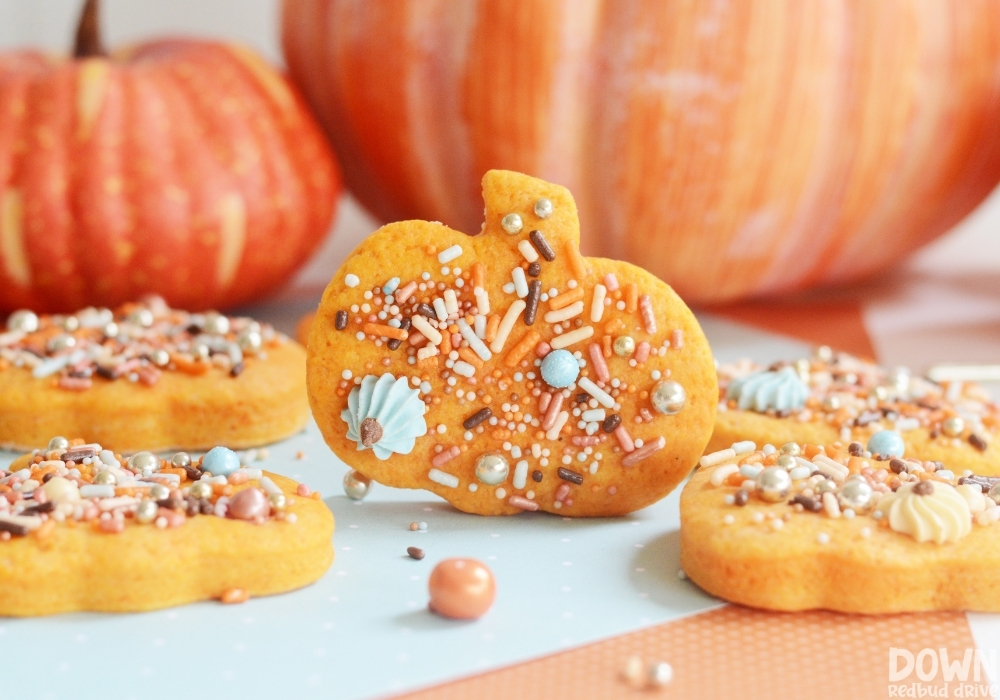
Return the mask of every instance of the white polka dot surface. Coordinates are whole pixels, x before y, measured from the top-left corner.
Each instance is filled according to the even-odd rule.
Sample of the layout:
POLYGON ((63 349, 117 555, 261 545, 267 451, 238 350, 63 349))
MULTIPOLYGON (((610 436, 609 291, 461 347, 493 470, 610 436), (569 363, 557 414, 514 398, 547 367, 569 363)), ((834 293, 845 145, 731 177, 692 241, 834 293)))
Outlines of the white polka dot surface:
MULTIPOLYGON (((328 573, 315 584, 298 591, 230 606, 209 602, 142 614, 76 614, 34 619, 0 619, 0 645, 45 651, 18 655, 18 672, 3 679, 0 697, 79 698, 80 688, 98 688, 104 698, 210 698, 227 697, 364 698, 417 688, 523 661, 716 607, 719 603, 679 577, 679 489, 658 504, 620 519, 573 519, 538 513, 492 518, 463 514, 426 492, 394 490, 376 484, 365 501, 349 501, 341 485, 346 468, 323 443, 314 423, 304 433, 273 447, 261 467, 295 477, 321 492, 336 518, 336 559, 328 573), (427 581, 434 564, 448 557, 473 557, 488 563, 497 581, 497 599, 482 619, 463 623, 438 617, 427 610, 427 581), (417 561, 406 554, 410 546, 420 546, 426 557, 417 561), (426 531, 410 531, 412 522, 427 523, 426 531)), ((762 360, 787 354, 792 344, 771 340, 767 351, 742 350, 762 360)), ((710 339, 715 334, 734 333, 732 323, 707 324, 710 339)), ((0 452, 2 465, 15 455, 0 452)))

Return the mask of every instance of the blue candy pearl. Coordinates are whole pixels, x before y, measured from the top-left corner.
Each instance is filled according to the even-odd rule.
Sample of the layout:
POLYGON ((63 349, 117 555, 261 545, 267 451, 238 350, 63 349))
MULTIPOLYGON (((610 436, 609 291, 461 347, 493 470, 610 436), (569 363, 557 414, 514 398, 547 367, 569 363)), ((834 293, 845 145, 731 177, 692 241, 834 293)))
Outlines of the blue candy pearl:
POLYGON ((204 456, 201 467, 203 471, 211 473, 214 476, 227 476, 240 469, 240 459, 236 453, 230 449, 222 446, 217 446, 211 450, 204 456))
POLYGON ((541 374, 546 383, 555 388, 566 388, 576 381, 579 374, 579 363, 572 353, 566 350, 559 349, 549 352, 542 361, 541 368, 541 374))
POLYGON ((900 434, 891 430, 882 430, 872 435, 867 444, 867 450, 874 455, 876 454, 886 457, 902 457, 906 448, 900 434))

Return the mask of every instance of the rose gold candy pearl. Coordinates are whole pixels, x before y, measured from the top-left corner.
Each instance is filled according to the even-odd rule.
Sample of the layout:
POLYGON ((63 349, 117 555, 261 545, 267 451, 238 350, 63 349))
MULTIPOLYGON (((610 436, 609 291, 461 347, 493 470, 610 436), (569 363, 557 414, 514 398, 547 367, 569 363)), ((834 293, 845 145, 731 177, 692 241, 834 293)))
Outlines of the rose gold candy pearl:
POLYGON ((456 619, 475 619, 486 613, 495 599, 495 582, 491 571, 481 561, 465 558, 445 559, 435 566, 429 579, 430 609, 443 616, 456 619))
POLYGON ((270 508, 268 499, 264 492, 254 487, 250 487, 235 494, 228 504, 228 517, 245 520, 250 520, 268 515, 270 508))

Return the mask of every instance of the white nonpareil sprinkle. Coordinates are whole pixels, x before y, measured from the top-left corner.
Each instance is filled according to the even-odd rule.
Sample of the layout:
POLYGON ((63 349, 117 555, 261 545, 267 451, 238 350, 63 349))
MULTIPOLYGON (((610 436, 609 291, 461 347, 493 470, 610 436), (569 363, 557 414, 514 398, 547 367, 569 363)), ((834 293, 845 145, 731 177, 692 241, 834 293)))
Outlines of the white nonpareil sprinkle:
POLYGON ((451 488, 455 488, 459 485, 459 481, 458 477, 440 470, 436 468, 432 468, 428 473, 428 478, 438 484, 451 488))
POLYGON ((817 535, 817 542, 822 545, 828 544, 830 541, 830 536, 826 533, 822 532, 817 535))
POLYGON ((456 244, 449 247, 439 253, 438 258, 439 263, 443 264, 448 263, 456 259, 462 255, 463 251, 462 247, 456 244))
POLYGON ((354 274, 347 274, 344 281, 346 286, 350 288, 356 287, 360 284, 360 280, 358 276, 354 274))

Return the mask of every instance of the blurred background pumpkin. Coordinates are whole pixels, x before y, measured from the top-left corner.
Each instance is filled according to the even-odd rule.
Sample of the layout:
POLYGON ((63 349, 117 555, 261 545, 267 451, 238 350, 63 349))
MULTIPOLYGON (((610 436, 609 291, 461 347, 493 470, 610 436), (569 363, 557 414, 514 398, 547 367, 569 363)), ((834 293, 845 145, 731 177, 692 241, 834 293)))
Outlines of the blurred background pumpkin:
POLYGON ((416 218, 441 220, 464 231, 478 231, 482 214, 479 180, 487 168, 509 167, 570 186, 579 203, 586 253, 631 259, 659 274, 692 302, 716 302, 854 280, 894 266, 903 256, 948 229, 979 202, 1000 178, 1000 3, 995 0, 831 0, 747 0, 742 2, 555 0, 283 0, 283 46, 291 73, 317 112, 338 151, 349 189, 381 220, 416 218))
POLYGON ((259 298, 286 281, 325 237, 341 190, 340 174, 324 136, 294 86, 250 50, 226 43, 185 39, 150 41, 108 57, 101 44, 96 0, 88 0, 82 13, 74 53, 68 60, 33 50, 0 52, 0 268, 0 312, 22 307, 45 311, 69 311, 88 305, 114 305, 151 292, 163 295, 172 305, 187 308, 227 307, 259 298))

